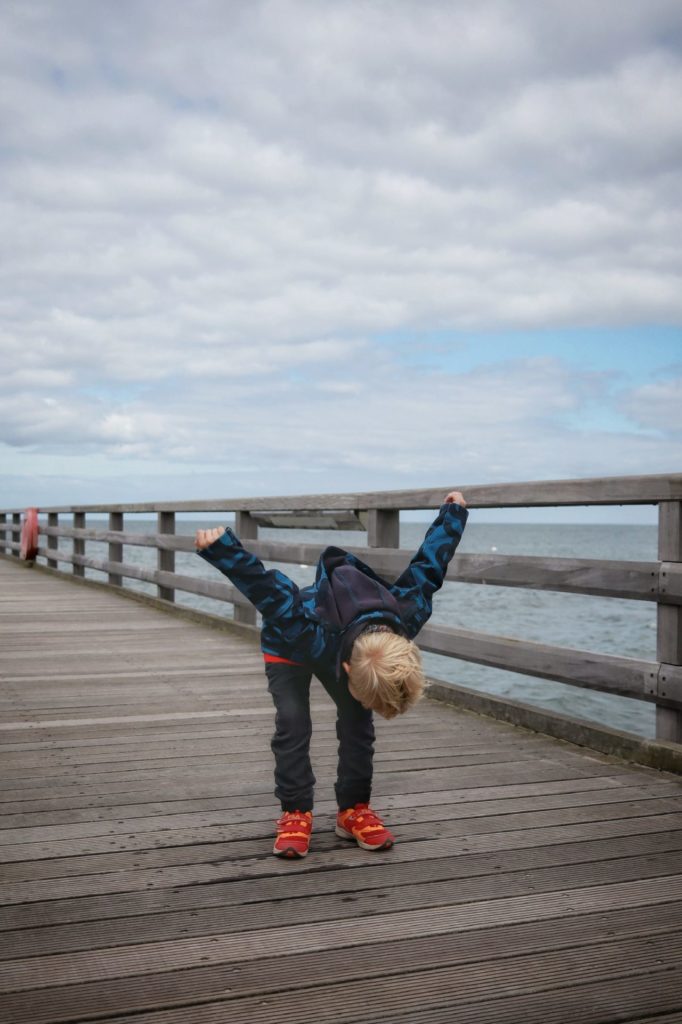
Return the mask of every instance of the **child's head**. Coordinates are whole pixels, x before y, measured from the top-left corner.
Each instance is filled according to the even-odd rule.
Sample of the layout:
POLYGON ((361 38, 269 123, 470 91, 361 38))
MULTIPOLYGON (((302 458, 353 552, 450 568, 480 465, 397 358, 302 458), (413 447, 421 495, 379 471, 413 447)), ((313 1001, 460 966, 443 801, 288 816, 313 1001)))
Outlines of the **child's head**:
POLYGON ((425 682, 419 649, 413 642, 387 629, 362 633, 354 642, 349 662, 344 663, 348 676, 349 689, 353 697, 385 718, 391 718, 406 711, 420 699, 423 693, 425 682))

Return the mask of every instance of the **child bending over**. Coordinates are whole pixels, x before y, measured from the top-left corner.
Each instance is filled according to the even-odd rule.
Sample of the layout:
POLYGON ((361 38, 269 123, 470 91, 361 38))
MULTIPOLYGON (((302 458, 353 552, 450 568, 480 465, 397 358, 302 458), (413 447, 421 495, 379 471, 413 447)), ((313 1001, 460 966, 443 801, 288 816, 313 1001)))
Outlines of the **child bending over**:
POLYGON ((338 769, 335 789, 338 806, 336 834, 354 841, 365 850, 389 849, 395 839, 370 806, 374 741, 373 711, 388 719, 405 712, 420 699, 425 684, 419 651, 413 640, 431 615, 433 594, 441 588, 448 566, 460 540, 467 518, 466 503, 460 491, 449 492, 416 555, 394 583, 386 582, 356 556, 337 547, 327 547, 319 558, 314 585, 301 589, 280 570, 266 570, 260 560, 242 546, 234 532, 223 527, 197 531, 195 542, 199 555, 228 577, 262 614, 261 643, 269 689, 275 705, 276 717, 272 748, 275 759, 275 792, 282 809, 273 850, 276 856, 298 858, 307 855, 312 827, 314 778, 309 753, 312 728, 309 703, 310 680, 314 674, 337 705, 338 769))

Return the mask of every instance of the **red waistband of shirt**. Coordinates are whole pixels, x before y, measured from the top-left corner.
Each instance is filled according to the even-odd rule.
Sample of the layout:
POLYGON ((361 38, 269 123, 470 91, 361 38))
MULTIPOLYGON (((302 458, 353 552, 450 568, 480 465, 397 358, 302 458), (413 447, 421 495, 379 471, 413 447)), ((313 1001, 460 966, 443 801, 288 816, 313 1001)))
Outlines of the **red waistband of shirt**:
POLYGON ((283 657, 277 656, 264 652, 263 655, 264 661, 267 663, 273 663, 286 664, 298 666, 302 664, 283 657))

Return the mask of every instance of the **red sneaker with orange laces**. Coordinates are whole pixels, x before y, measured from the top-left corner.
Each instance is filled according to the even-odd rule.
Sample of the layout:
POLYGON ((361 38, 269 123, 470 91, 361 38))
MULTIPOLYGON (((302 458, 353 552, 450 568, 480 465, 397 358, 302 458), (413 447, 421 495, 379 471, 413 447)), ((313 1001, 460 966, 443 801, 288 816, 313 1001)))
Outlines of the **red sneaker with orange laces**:
POLYGON ((378 815, 365 803, 358 803, 354 807, 338 811, 335 831, 337 836, 356 841, 361 848, 372 851, 389 849, 394 843, 394 837, 384 824, 378 815))
POLYGON ((304 858, 308 852, 313 819, 311 811, 305 812, 296 811, 290 812, 285 811, 277 822, 277 834, 273 849, 273 855, 290 858, 304 858))

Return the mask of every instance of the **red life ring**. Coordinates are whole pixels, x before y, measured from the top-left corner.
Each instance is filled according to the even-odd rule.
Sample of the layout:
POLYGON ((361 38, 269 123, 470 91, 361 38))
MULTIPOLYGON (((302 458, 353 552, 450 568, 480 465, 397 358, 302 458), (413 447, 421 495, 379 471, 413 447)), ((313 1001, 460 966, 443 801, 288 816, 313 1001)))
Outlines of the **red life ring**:
POLYGON ((39 525, 38 520, 38 512, 37 508, 28 508, 25 513, 21 534, 21 539, 20 558, 24 560, 34 560, 37 554, 38 548, 39 525))

